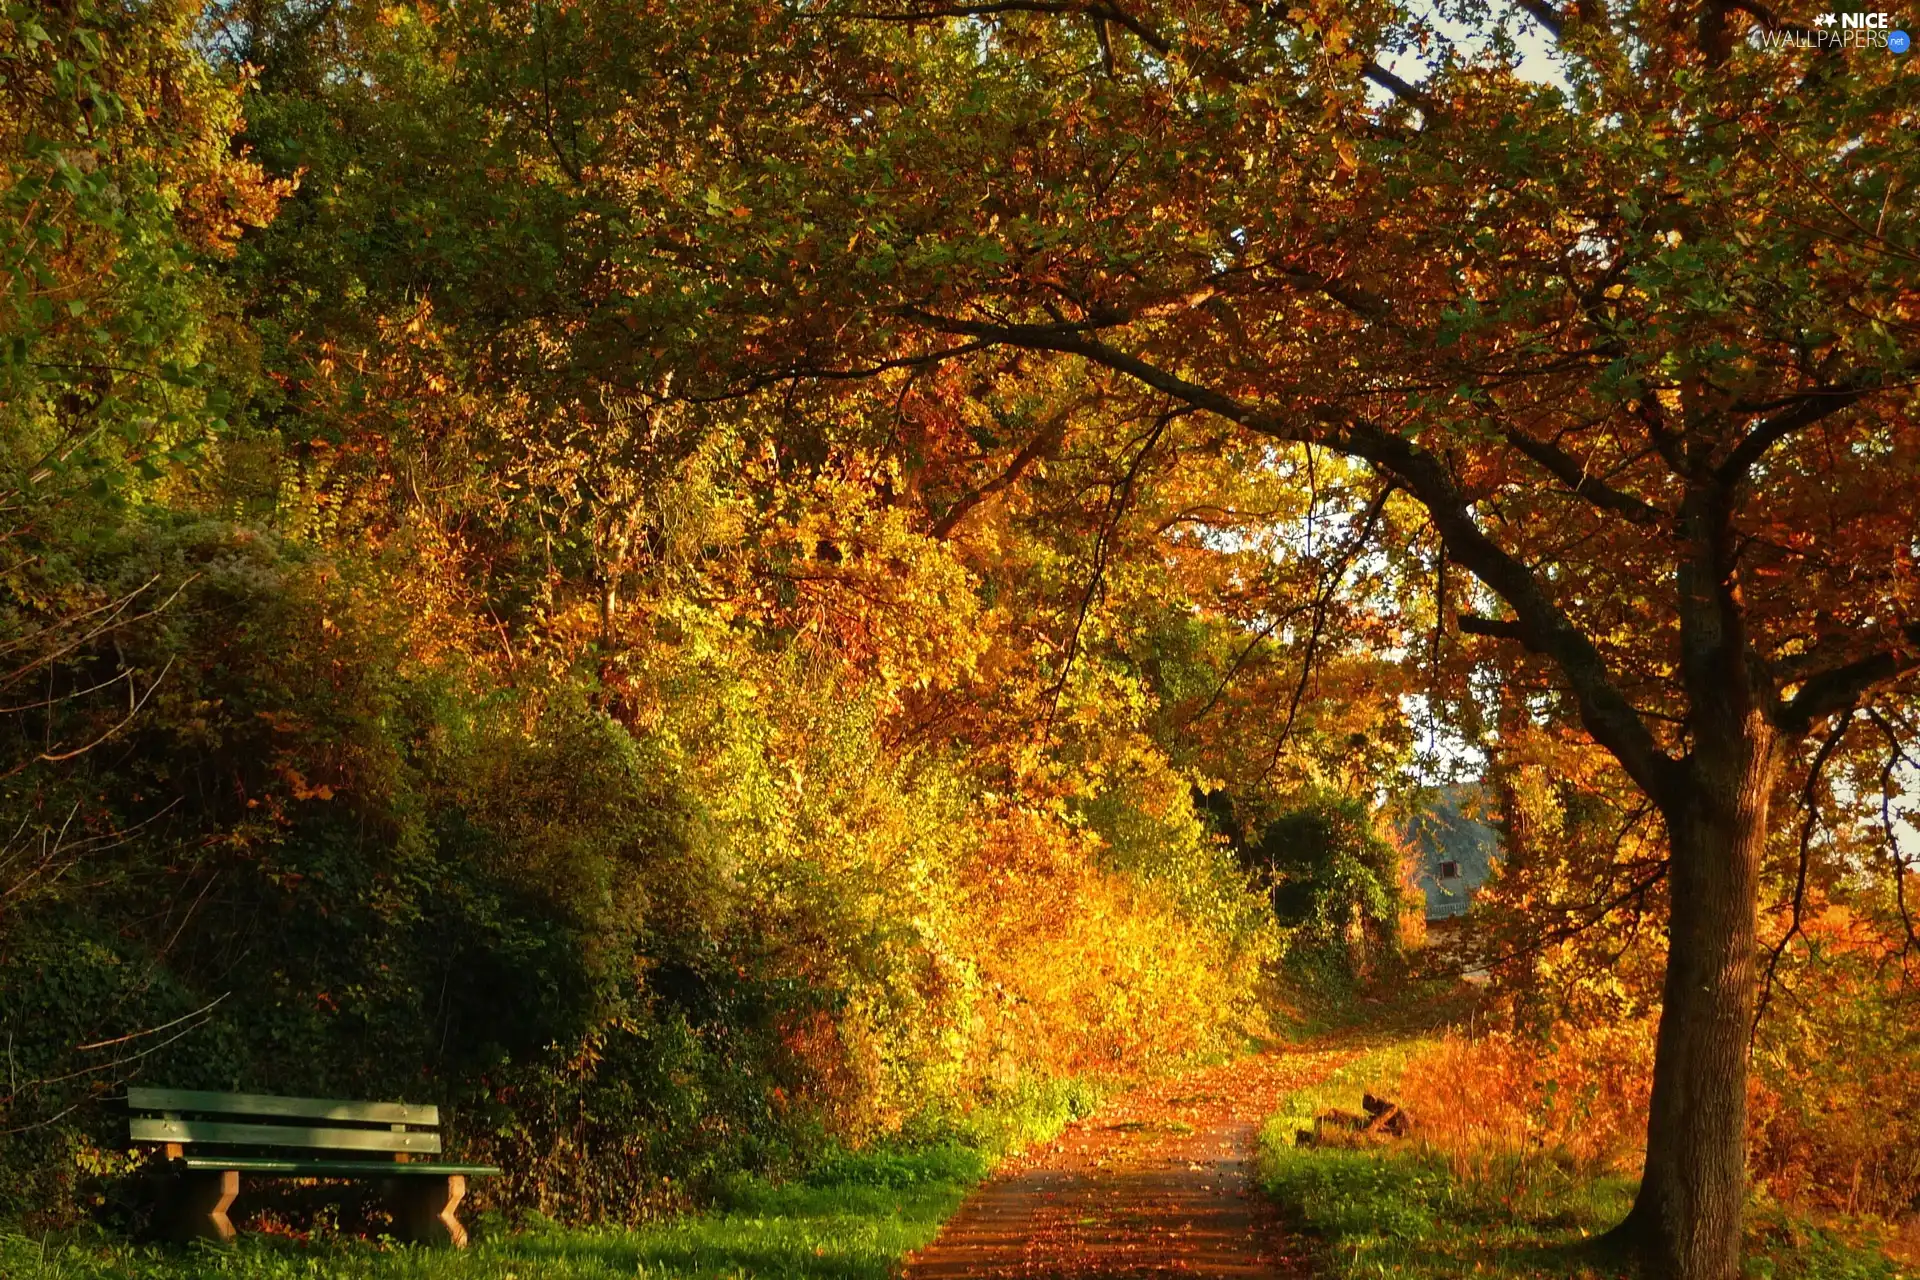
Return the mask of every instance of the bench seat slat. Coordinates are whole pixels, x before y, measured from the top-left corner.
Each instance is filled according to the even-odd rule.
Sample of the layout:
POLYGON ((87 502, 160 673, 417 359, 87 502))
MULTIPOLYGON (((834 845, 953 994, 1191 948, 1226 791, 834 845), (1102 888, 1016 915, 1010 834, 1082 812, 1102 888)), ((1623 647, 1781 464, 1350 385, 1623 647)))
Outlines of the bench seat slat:
POLYGON ((232 1093, 130 1086, 126 1092, 129 1110, 197 1113, 337 1121, 349 1123, 439 1125, 438 1105, 232 1093))
POLYGON ((463 1175, 473 1177, 497 1176, 502 1172, 498 1167, 471 1164, 415 1162, 400 1164, 377 1161, 340 1160, 306 1160, 243 1156, 226 1157, 195 1155, 183 1157, 168 1163, 190 1170, 235 1170, 240 1172, 269 1173, 308 1177, 431 1176, 463 1175))
POLYGON ((436 1154, 442 1150, 439 1133, 238 1123, 219 1121, 190 1121, 136 1117, 129 1121, 130 1139, 135 1142, 170 1143, 196 1142, 241 1145, 436 1154))

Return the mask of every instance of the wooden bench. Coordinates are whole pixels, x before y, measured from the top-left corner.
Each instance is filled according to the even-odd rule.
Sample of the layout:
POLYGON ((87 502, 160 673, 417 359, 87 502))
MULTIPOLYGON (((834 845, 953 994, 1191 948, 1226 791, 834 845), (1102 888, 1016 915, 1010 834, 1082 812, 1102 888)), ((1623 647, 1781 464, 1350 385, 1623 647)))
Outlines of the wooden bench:
POLYGON ((241 1174, 270 1177, 380 1180, 398 1239, 463 1248, 468 1236, 454 1214, 470 1177, 499 1175, 498 1167, 416 1160, 441 1154, 438 1110, 436 1106, 137 1087, 128 1087, 130 1141, 161 1146, 168 1176, 158 1224, 170 1238, 230 1241, 236 1233, 227 1213, 239 1192, 241 1174))

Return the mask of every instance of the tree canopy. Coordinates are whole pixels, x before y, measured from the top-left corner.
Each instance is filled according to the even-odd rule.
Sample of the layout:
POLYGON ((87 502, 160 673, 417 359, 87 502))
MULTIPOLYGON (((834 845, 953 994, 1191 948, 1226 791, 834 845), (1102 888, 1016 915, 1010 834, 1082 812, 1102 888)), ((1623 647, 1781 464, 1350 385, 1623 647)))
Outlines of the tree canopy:
POLYGON ((1433 781, 1479 773, 1504 851, 1470 941, 1527 1025, 1659 1017, 1640 1200, 1618 1234, 1660 1276, 1737 1275, 1749 1136, 1749 1058, 1815 954, 1833 957, 1890 1061, 1920 948, 1906 845, 1920 672, 1920 431, 1913 420, 1920 279, 1911 63, 1812 38, 1763 5, 1710 0, 1262 6, 1241 0, 355 5, 236 3, 5 10, 3 271, 8 741, 0 987, 42 1027, 0 1114, 42 1136, 144 1060, 84 1056, 139 1020, 200 1029, 155 1063, 212 1081, 230 1059, 316 1083, 417 1074, 479 1102, 531 1172, 511 1196, 551 1207, 576 1152, 592 1214, 644 1213, 667 1176, 781 1161, 810 1123, 858 1137, 1028 1078, 1164 1060, 1228 1043, 1256 1007, 1263 966, 1315 956, 1350 970, 1402 945, 1398 850, 1380 838, 1433 781), (252 988, 232 977, 280 931, 299 957, 252 988), (405 1043, 386 1064, 358 1051, 356 1026, 405 1043), (517 1017, 483 1025, 495 992, 517 1017))

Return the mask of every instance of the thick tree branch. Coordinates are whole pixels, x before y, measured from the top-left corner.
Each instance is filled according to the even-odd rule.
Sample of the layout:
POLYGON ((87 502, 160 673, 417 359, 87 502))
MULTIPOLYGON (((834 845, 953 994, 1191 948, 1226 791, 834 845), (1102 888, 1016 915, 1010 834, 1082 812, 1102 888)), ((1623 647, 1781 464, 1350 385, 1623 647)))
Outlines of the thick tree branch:
POLYGON ((1398 435, 1367 424, 1357 424, 1344 433, 1347 450, 1398 477, 1427 510, 1454 560, 1470 571, 1514 610, 1522 643, 1553 661, 1576 698, 1583 724, 1596 741, 1608 749, 1649 796, 1661 804, 1668 798, 1675 780, 1675 762, 1659 746, 1648 727, 1618 687, 1597 648, 1552 601, 1531 568, 1497 545, 1472 517, 1469 505, 1438 458, 1398 435))
POLYGON ((864 381, 883 373, 899 370, 920 370, 983 350, 992 344, 985 342, 970 342, 918 355, 883 359, 864 366, 840 367, 815 364, 794 364, 774 372, 755 375, 723 390, 709 393, 678 393, 675 398, 690 404, 716 404, 737 401, 777 385, 790 384, 802 379, 826 381, 864 381))
POLYGON ((1499 546, 1473 518, 1470 505, 1439 459, 1404 437, 1326 407, 1309 416, 1276 417, 1126 352, 1076 327, 974 321, 905 308, 906 316, 943 332, 991 342, 1074 355, 1126 375, 1193 408, 1209 412, 1279 441, 1324 445, 1373 465, 1423 504, 1452 557, 1513 608, 1522 641, 1554 662, 1574 694, 1586 730, 1615 756, 1650 797, 1661 803, 1672 793, 1676 766, 1618 687, 1596 647, 1553 602, 1531 568, 1499 546))
POLYGON ((1552 443, 1536 439, 1514 427, 1503 427, 1503 435, 1509 444, 1561 481, 1571 492, 1596 506, 1642 526, 1656 525, 1671 519, 1669 513, 1654 505, 1614 487, 1599 477, 1588 472, 1579 460, 1552 443))
MULTIPOLYGON (((861 10, 848 12, 845 17, 860 20, 900 23, 920 22, 943 17, 987 17, 1015 13, 1087 18, 1093 21, 1105 55, 1109 53, 1105 25, 1109 23, 1125 29, 1161 58, 1172 56, 1175 44, 1147 22, 1120 10, 1116 5, 1090 0, 964 0, 960 3, 934 4, 889 11, 861 10)), ((1360 68, 1361 75, 1410 105, 1430 111, 1430 103, 1417 87, 1370 58, 1360 68)), ((1250 78, 1222 56, 1189 48, 1182 53, 1197 60, 1207 72, 1239 84, 1250 78)))
POLYGON ((950 17, 988 17, 1013 13, 1025 13, 1086 18, 1122 27, 1159 55, 1166 56, 1171 52, 1172 45, 1152 27, 1111 5, 1083 0, 982 0, 976 3, 935 4, 894 11, 853 11, 844 16, 856 19, 897 23, 918 22, 950 17))
POLYGON ((1412 106, 1429 109, 1428 99, 1417 87, 1387 69, 1375 60, 1368 60, 1361 68, 1362 76, 1412 106))
POLYGON ((1743 483, 1753 467, 1769 448, 1793 434, 1851 405, 1871 393, 1872 388, 1846 388, 1834 387, 1810 392, 1795 402, 1759 422, 1735 447, 1716 471, 1716 477, 1721 483, 1732 486, 1743 483))
POLYGON ((1464 633, 1509 640, 1526 644, 1525 632, 1516 621, 1486 618, 1478 615, 1461 614, 1458 619, 1459 629, 1464 633))
POLYGON ((1012 486, 1042 457, 1049 457, 1060 447, 1068 421, 1074 411, 1083 406, 1078 402, 1062 408, 1049 418, 1008 464, 1001 474, 985 484, 961 496, 933 526, 930 532, 933 538, 945 540, 965 516, 987 498, 1012 486))
POLYGON ((1899 632, 1904 643, 1884 649, 1852 662, 1820 672, 1808 678, 1799 691, 1781 710, 1778 718, 1782 728, 1794 734, 1805 734, 1818 721, 1856 704, 1871 690, 1920 668, 1920 622, 1907 623, 1899 632))
MULTIPOLYGON (((1566 485, 1571 492, 1604 509, 1645 527, 1658 524, 1671 517, 1663 509, 1616 488, 1588 470, 1580 460, 1551 442, 1536 439, 1510 424, 1502 428, 1506 442, 1566 485)), ((1318 272, 1289 269, 1280 274, 1291 283, 1319 292, 1368 323, 1377 324, 1419 341, 1423 345, 1432 345, 1429 335, 1410 333, 1393 304, 1371 292, 1318 272)), ((1483 371, 1449 359, 1444 364, 1456 374, 1472 378, 1483 377, 1483 371)))
POLYGON ((1546 0, 1516 0, 1517 4, 1542 25, 1556 41, 1562 37, 1565 24, 1564 17, 1546 0))
MULTIPOLYGON (((978 321, 946 316, 910 306, 900 309, 904 317, 942 332, 975 339, 974 347, 996 344, 1073 355, 1126 375, 1185 404, 1247 426, 1253 412, 1230 397, 1174 374, 1095 338, 1089 331, 1093 326, 1078 324, 1035 325, 1000 321, 978 321)), ((1262 433, 1298 443, 1319 442, 1322 433, 1309 424, 1284 432, 1262 429, 1262 433)))

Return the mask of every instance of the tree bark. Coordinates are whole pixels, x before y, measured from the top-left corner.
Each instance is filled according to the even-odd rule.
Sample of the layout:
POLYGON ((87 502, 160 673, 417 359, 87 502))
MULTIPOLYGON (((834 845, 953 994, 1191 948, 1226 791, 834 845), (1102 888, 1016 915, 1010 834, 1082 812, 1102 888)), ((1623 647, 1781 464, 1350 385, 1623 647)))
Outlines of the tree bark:
POLYGON ((1633 1209, 1611 1237, 1637 1254, 1652 1280, 1738 1280, 1746 1188, 1746 1082, 1748 1039, 1755 999, 1757 898, 1770 792, 1778 770, 1778 736, 1761 712, 1724 708, 1717 728, 1697 741, 1680 786, 1663 807, 1671 848, 1669 954, 1657 1041, 1645 1171, 1633 1209))

